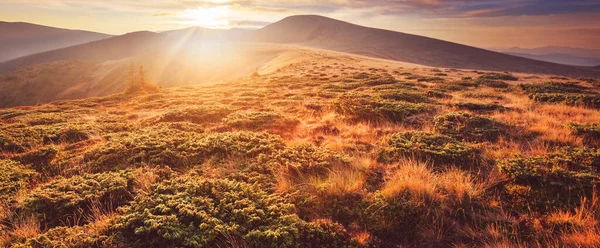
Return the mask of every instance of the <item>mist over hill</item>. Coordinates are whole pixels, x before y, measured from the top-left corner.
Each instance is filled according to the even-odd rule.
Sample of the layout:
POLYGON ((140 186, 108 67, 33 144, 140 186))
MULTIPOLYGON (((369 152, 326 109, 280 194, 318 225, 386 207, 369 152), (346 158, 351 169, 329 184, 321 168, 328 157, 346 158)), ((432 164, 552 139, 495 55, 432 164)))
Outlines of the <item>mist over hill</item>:
POLYGON ((57 49, 112 37, 110 35, 93 32, 77 30, 70 30, 20 22, 0 22, 0 62, 8 61, 20 57, 33 54, 57 49))

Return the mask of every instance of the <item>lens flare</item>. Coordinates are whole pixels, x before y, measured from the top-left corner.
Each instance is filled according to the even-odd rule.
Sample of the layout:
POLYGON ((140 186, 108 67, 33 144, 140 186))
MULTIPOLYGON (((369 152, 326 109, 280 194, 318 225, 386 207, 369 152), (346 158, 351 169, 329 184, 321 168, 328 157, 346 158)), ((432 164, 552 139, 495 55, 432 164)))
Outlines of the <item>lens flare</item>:
POLYGON ((229 23, 227 17, 230 11, 228 6, 220 6, 216 7, 208 8, 188 9, 184 10, 180 17, 188 19, 187 24, 209 28, 217 28, 227 26, 229 23))

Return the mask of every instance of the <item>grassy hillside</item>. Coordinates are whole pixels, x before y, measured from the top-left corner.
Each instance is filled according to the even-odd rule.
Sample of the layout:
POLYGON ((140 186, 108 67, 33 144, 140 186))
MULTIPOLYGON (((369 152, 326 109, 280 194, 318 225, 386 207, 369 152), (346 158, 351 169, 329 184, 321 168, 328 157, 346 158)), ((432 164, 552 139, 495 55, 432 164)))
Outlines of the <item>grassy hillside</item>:
POLYGON ((427 68, 407 69, 386 61, 358 60, 354 57, 325 55, 289 63, 294 58, 278 58, 288 65, 217 85, 167 88, 153 93, 138 92, 0 110, 0 219, 0 242, 5 246, 26 247, 342 247, 548 246, 599 247, 600 207, 595 189, 600 183, 600 86, 597 80, 427 68))

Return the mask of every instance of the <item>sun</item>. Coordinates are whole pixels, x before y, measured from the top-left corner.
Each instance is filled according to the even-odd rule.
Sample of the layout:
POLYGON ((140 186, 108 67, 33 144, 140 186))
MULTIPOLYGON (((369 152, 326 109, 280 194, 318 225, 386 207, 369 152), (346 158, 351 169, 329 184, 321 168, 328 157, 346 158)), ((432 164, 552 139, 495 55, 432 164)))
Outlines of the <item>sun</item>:
POLYGON ((207 8, 191 9, 186 9, 181 15, 182 18, 188 19, 187 24, 191 24, 195 26, 200 26, 208 28, 217 28, 226 26, 230 23, 227 18, 229 14, 230 10, 228 6, 218 6, 216 7, 207 8))

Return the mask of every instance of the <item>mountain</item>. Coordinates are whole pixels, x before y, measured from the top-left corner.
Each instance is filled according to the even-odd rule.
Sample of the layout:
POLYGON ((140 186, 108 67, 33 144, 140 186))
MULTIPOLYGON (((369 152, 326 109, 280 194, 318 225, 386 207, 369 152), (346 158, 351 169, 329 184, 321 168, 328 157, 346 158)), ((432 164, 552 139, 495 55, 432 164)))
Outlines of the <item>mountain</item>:
POLYGON ((545 47, 529 48, 514 47, 508 48, 504 48, 492 49, 495 51, 507 53, 514 53, 527 54, 538 55, 557 54, 561 54, 578 57, 589 58, 600 58, 600 50, 596 49, 577 48, 573 47, 561 46, 543 46, 545 47))
POLYGON ((365 27, 321 16, 308 15, 289 17, 251 33, 248 39, 252 41, 293 44, 317 48, 357 54, 430 66, 456 68, 537 73, 557 74, 568 76, 600 76, 597 71, 590 68, 563 65, 524 58, 491 51, 431 38, 386 30, 365 27))
POLYGON ((8 61, 16 58, 28 55, 57 49, 112 37, 110 35, 85 31, 64 29, 45 26, 20 22, 0 22, 0 62, 8 61))
POLYGON ((600 64, 600 50, 568 47, 560 46, 544 46, 546 47, 530 48, 522 48, 518 47, 494 49, 492 50, 512 55, 538 60, 568 65, 585 66, 592 66, 600 64))
POLYGON ((152 32, 142 31, 88 43, 36 54, 22 57, 0 64, 0 72, 5 72, 17 69, 21 67, 55 61, 66 60, 83 60, 102 61, 123 59, 137 54, 155 50, 160 47, 160 43, 165 42, 162 35, 152 32))
POLYGON ((541 55, 522 53, 506 53, 511 55, 543 61, 555 63, 568 65, 583 66, 592 66, 600 64, 600 57, 598 58, 581 57, 564 54, 558 54, 554 53, 550 54, 541 54, 541 55))

